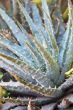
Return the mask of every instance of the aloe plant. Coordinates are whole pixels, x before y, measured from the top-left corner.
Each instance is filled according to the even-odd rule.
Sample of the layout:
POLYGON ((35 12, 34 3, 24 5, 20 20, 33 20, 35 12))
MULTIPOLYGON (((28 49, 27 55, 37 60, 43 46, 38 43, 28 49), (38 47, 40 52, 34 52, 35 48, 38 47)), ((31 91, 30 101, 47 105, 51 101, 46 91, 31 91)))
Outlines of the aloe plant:
POLYGON ((18 80, 24 84, 24 87, 31 89, 33 91, 37 92, 46 96, 47 95, 48 96, 54 93, 54 87, 57 86, 57 87, 62 83, 64 82, 65 76, 64 78, 64 73, 70 69, 73 61, 73 42, 72 44, 73 36, 72 32, 73 26, 73 20, 72 22, 73 16, 72 5, 70 1, 68 1, 69 17, 67 28, 63 36, 60 37, 62 37, 62 41, 60 43, 60 48, 57 44, 57 43, 53 26, 51 17, 50 16, 50 11, 48 6, 46 0, 42 0, 42 13, 44 21, 44 25, 41 17, 42 16, 40 16, 38 7, 34 4, 31 5, 33 18, 31 18, 29 14, 26 10, 26 9, 19 0, 15 0, 18 4, 20 10, 23 15, 28 23, 29 26, 31 31, 31 33, 30 35, 21 24, 17 21, 12 19, 4 10, 0 8, 0 16, 1 18, 7 26, 9 31, 11 32, 13 39, 15 39, 16 43, 15 41, 14 43, 12 39, 5 38, 5 34, 0 33, 0 67, 4 69, 9 72, 9 73, 15 77, 17 76, 18 77, 17 80, 18 80), (51 85, 51 89, 50 87, 51 85))

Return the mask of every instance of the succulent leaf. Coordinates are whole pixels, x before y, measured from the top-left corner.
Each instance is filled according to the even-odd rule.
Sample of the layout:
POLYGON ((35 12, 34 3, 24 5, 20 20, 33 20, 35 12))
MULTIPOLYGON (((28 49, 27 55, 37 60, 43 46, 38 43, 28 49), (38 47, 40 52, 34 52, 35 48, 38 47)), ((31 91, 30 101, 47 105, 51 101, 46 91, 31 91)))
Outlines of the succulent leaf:
POLYGON ((54 31, 51 18, 50 15, 50 13, 46 0, 42 0, 42 7, 44 20, 45 24, 44 23, 46 30, 47 28, 47 30, 49 34, 48 38, 49 36, 49 40, 51 44, 50 44, 52 48, 52 53, 54 57, 54 60, 55 58, 57 62, 58 58, 59 51, 55 37, 54 32, 54 31))
POLYGON ((45 62, 47 71, 46 73, 48 73, 44 75, 47 75, 48 79, 49 77, 51 81, 52 80, 54 83, 54 84, 58 82, 55 81, 57 81, 60 75, 59 71, 59 67, 56 61, 51 57, 50 53, 45 50, 43 46, 42 48, 42 45, 37 41, 35 37, 32 37, 34 43, 38 49, 41 53, 45 62), (54 76, 56 73, 57 77, 55 79, 54 77, 56 76, 54 76), (52 76, 52 74, 53 74, 53 75, 52 76))
MULTIPOLYGON (((47 30, 48 29, 44 29, 43 25, 38 25, 35 23, 33 21, 26 10, 23 6, 19 1, 17 1, 19 5, 21 11, 24 15, 24 16, 26 19, 29 25, 33 35, 35 35, 35 36, 38 40, 40 42, 44 45, 43 46, 45 45, 46 47, 44 48, 49 48, 50 51, 52 51, 51 55, 55 57, 53 58, 56 58, 57 61, 58 56, 58 47, 54 36, 54 34, 52 38, 52 36, 53 35, 51 35, 50 32, 50 29, 47 33, 47 30), (53 47, 52 49, 52 46, 48 44, 51 42, 52 42, 53 46, 53 47), (55 51, 57 51, 57 53, 54 53, 54 52, 55 51), (49 35, 50 34, 51 36, 49 37, 51 38, 48 37, 49 35), (48 35, 48 33, 49 32, 49 34, 48 35), (54 48, 54 50, 53 52, 53 50, 54 48), (37 28, 36 29, 36 27, 37 27, 37 28), (47 41, 48 41, 48 42, 47 43, 47 41), (47 45, 46 46, 46 44, 47 44, 47 45)), ((53 31, 53 28, 51 28, 51 31, 53 31)), ((44 14, 47 16, 48 16, 46 13, 44 14)), ((37 16, 39 16, 38 14, 37 16)), ((50 28, 49 26, 48 28, 50 28)), ((47 18, 48 20, 48 17, 47 18)), ((50 19, 51 19, 51 18, 50 17, 50 19)), ((49 22, 50 22, 50 21, 49 20, 49 22)), ((40 23, 39 22, 39 24, 40 24, 40 23)), ((52 23, 51 24, 52 26, 52 23)))
POLYGON ((71 1, 68 1, 69 14, 69 18, 66 31, 64 35, 61 43, 61 47, 59 57, 59 62, 62 69, 63 73, 67 71, 71 68, 71 65, 73 61, 73 41, 72 43, 73 39, 73 13, 72 9, 73 9, 71 1))
POLYGON ((42 25, 42 21, 41 17, 39 13, 39 11, 36 5, 34 4, 33 3, 31 7, 32 9, 32 14, 34 23, 38 25, 38 26, 41 25, 42 25))
POLYGON ((30 17, 28 13, 21 3, 18 1, 17 1, 21 10, 21 11, 26 19, 28 23, 30 28, 33 35, 35 35, 35 38, 36 36, 41 43, 44 39, 42 33, 40 32, 39 31, 36 27, 36 26, 33 21, 31 17, 30 17), (41 36, 41 37, 40 38, 40 36, 41 36))
POLYGON ((42 0, 42 12, 44 20, 44 22, 43 23, 42 17, 39 12, 39 8, 34 4, 31 5, 32 13, 32 18, 27 11, 27 10, 20 1, 21 0, 16 0, 20 9, 20 11, 28 23, 30 30, 31 33, 29 35, 28 29, 26 32, 25 26, 23 27, 18 20, 14 19, 13 19, 9 16, 7 14, 4 10, 0 8, 0 15, 2 19, 8 27, 12 35, 12 37, 18 42, 14 42, 10 39, 5 38, 5 36, 4 34, 0 34, 0 67, 6 70, 10 74, 14 76, 18 77, 17 80, 24 84, 25 87, 27 87, 32 90, 45 96, 48 96, 54 92, 55 88, 52 88, 51 90, 50 86, 53 87, 58 86, 60 81, 61 83, 63 82, 63 78, 61 77, 60 79, 61 74, 60 69, 61 68, 62 73, 70 68, 70 66, 73 60, 73 54, 72 47, 73 49, 72 43, 73 37, 72 28, 73 30, 73 25, 72 21, 73 15, 70 2, 69 0, 69 17, 68 26, 64 36, 61 43, 62 46, 59 54, 59 50, 55 36, 51 18, 49 8, 46 0, 42 0), (60 68, 59 66, 60 63, 60 68))
POLYGON ((11 42, 11 41, 4 39, 2 37, 0 37, 1 40, 0 40, 0 44, 5 47, 14 53, 15 54, 22 60, 26 63, 33 67, 35 66, 36 68, 37 66, 35 66, 34 64, 33 65, 31 63, 34 63, 35 61, 33 61, 33 59, 32 59, 32 55, 30 56, 30 53, 27 52, 27 48, 26 47, 22 47, 11 42), (28 61, 29 63, 27 63, 28 61), (29 59, 31 59, 29 60, 29 59), (22 53, 22 54, 21 54, 22 53), (32 60, 32 61, 31 60, 32 60), (33 66, 34 65, 34 66, 33 66))
POLYGON ((19 68, 19 66, 15 65, 13 65, 15 64, 10 61, 0 56, 0 63, 2 68, 6 69, 9 73, 15 77, 15 74, 17 76, 19 81, 24 84, 24 86, 30 89, 31 89, 31 90, 46 96, 50 95, 55 92, 53 87, 53 89, 46 88, 44 87, 40 87, 42 86, 36 84, 35 80, 33 80, 29 73, 25 73, 24 71, 19 68))
POLYGON ((4 20, 11 31, 15 38, 16 40, 17 38, 17 42, 18 41, 20 45, 24 45, 25 42, 28 38, 27 37, 19 28, 15 23, 13 19, 8 16, 5 12, 5 11, 0 8, 0 15, 2 18, 4 20))

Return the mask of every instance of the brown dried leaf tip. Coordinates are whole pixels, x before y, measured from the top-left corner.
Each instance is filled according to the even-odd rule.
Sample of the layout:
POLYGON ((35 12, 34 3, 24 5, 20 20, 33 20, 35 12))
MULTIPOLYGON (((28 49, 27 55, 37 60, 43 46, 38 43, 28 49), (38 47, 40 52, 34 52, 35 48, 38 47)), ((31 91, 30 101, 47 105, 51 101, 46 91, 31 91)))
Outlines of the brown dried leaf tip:
POLYGON ((28 105, 27 110, 41 110, 41 109, 33 104, 32 105, 32 100, 30 98, 29 101, 28 105))
POLYGON ((67 98, 64 98, 60 104, 60 105, 57 106, 60 108, 68 108, 69 107, 71 103, 70 102, 67 98))

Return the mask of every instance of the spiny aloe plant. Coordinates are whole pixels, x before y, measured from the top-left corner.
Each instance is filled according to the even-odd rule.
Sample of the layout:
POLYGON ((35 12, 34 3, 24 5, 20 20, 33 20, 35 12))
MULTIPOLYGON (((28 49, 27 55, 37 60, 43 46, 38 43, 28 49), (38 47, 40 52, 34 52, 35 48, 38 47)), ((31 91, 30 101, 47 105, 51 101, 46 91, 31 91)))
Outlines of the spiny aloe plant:
POLYGON ((73 16, 72 5, 70 1, 68 0, 69 16, 68 25, 67 23, 67 28, 63 36, 60 37, 62 37, 62 41, 60 42, 60 46, 62 47, 58 47, 53 27, 52 20, 50 16, 50 11, 47 4, 46 0, 42 0, 42 12, 44 23, 43 22, 41 17, 39 13, 39 10, 35 4, 33 4, 31 5, 33 18, 31 18, 26 10, 26 8, 18 1, 20 0, 16 0, 20 9, 21 12, 27 21, 31 31, 31 34, 28 33, 22 26, 19 22, 15 20, 15 21, 10 17, 8 15, 4 10, 0 8, 0 16, 5 23, 8 27, 8 28, 11 33, 13 38, 18 42, 14 43, 12 39, 5 38, 5 35, 7 34, 0 33, 0 67, 3 68, 16 78, 17 76, 17 80, 18 80, 24 84, 24 86, 29 88, 33 91, 35 91, 46 96, 47 95, 48 96, 54 93, 54 89, 52 89, 56 86, 59 86, 64 81, 65 77, 64 78, 64 73, 70 69, 73 61, 73 42, 72 44, 73 36, 72 32, 73 26, 73 20, 72 22, 73 16), (51 85, 51 89, 50 87, 51 85))

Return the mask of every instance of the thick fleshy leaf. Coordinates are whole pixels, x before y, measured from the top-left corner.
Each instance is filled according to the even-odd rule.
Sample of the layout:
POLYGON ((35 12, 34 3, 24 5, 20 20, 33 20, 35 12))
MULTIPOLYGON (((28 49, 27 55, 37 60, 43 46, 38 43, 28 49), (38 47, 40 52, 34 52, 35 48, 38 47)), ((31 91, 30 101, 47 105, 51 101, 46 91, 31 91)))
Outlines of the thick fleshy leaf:
POLYGON ((39 65, 35 65, 35 61, 33 60, 32 56, 28 51, 26 47, 22 47, 16 44, 15 44, 8 40, 6 40, 1 37, 0 38, 0 45, 1 45, 13 52, 15 54, 22 60, 27 64, 31 66, 32 67, 37 67, 39 65))
POLYGON ((10 56, 14 58, 18 58, 15 54, 8 50, 8 49, 1 47, 1 44, 0 46, 0 54, 4 54, 8 56, 10 56))
POLYGON ((18 3, 21 11, 26 19, 28 23, 33 35, 35 35, 35 37, 37 37, 40 42, 43 42, 45 40, 40 30, 39 31, 37 27, 36 29, 36 26, 32 19, 29 15, 28 13, 21 3, 17 0, 18 3))
MULTIPOLYGON (((44 28, 42 24, 38 23, 40 24, 39 26, 36 22, 35 24, 35 21, 33 22, 32 18, 31 18, 26 10, 23 6, 19 1, 17 1, 19 5, 20 9, 27 21, 31 30, 33 35, 35 35, 35 36, 38 40, 38 41, 42 43, 42 46, 46 48, 46 49, 50 51, 51 54, 57 61, 58 55, 58 48, 54 37, 53 39, 51 36, 50 40, 48 36, 49 36, 47 29, 44 28), (52 42, 54 46, 51 46, 50 42, 52 42), (54 53, 54 48, 57 52, 57 53, 54 53), (36 29, 36 27, 37 27, 37 28, 36 29)), ((37 12, 37 7, 36 10, 37 12)), ((37 16, 39 16, 38 14, 37 16)), ((34 16, 34 15, 33 14, 33 16, 34 16)), ((38 19, 39 19, 39 18, 38 17, 38 19)))
POLYGON ((5 11, 0 8, 0 15, 9 28, 14 36, 17 40, 19 43, 19 44, 23 45, 25 41, 27 38, 27 36, 23 34, 21 30, 19 28, 15 23, 13 19, 8 16, 5 11))
POLYGON ((49 37, 48 38, 49 34, 48 32, 44 27, 42 22, 42 18, 39 14, 39 11, 36 5, 34 4, 33 3, 31 7, 32 9, 32 13, 34 22, 36 25, 38 29, 39 31, 40 29, 40 31, 44 37, 44 40, 42 46, 46 49, 48 50, 46 51, 49 51, 53 57, 54 59, 55 57, 53 53, 53 49, 50 43, 50 40, 48 39, 49 37))
POLYGON ((68 1, 69 14, 69 18, 66 31, 63 37, 61 44, 61 46, 59 58, 59 62, 63 72, 65 72, 69 70, 70 69, 73 62, 73 8, 71 2, 72 1, 68 1))
POLYGON ((41 86, 36 84, 35 80, 33 80, 29 73, 25 73, 22 69, 21 71, 21 67, 20 69, 18 65, 16 65, 10 61, 0 56, 0 64, 2 68, 6 69, 9 73, 10 74, 14 76, 14 77, 17 76, 20 82, 24 84, 24 86, 32 90, 33 91, 34 91, 43 95, 48 96, 54 93, 55 91, 55 89, 54 88, 50 89, 52 88, 47 88, 41 87, 41 86))
POLYGON ((38 25, 38 26, 41 25, 42 25, 42 21, 41 17, 39 13, 39 11, 36 5, 34 4, 32 4, 31 9, 32 7, 32 11, 33 19, 34 23, 38 25))
POLYGON ((56 40, 54 34, 54 32, 51 19, 50 14, 46 1, 42 0, 43 15, 44 19, 44 24, 43 24, 41 16, 39 15, 39 11, 37 6, 34 4, 32 4, 32 17, 30 17, 29 13, 28 13, 23 5, 18 1, 20 0, 16 0, 18 3, 18 5, 22 14, 26 19, 26 20, 28 23, 31 30, 31 36, 24 28, 26 27, 22 27, 22 26, 19 22, 15 21, 8 16, 1 8, 0 11, 0 15, 11 31, 15 38, 19 43, 14 43, 11 41, 7 39, 1 37, 0 35, 0 44, 3 49, 5 48, 12 53, 14 54, 10 56, 10 54, 6 56, 6 54, 0 54, 0 63, 2 63, 1 67, 7 70, 8 72, 13 74, 14 77, 14 74, 19 77, 19 81, 23 83, 24 83, 24 85, 29 87, 29 88, 38 92, 45 95, 49 95, 49 89, 47 89, 50 85, 53 87, 56 85, 58 85, 58 82, 60 74, 58 62, 58 56, 59 52, 56 40), (37 84, 39 84, 39 86, 37 85, 32 85, 29 80, 25 80, 27 79, 30 79, 30 75, 32 79, 36 80, 37 84), (18 57, 16 58, 14 58, 13 55, 15 55, 18 57), (26 78, 25 73, 27 74, 28 78, 26 78), (26 66, 27 65, 28 70, 27 72, 26 66), (42 68, 44 69, 42 72, 42 68), (22 67, 23 65, 24 67, 24 68, 22 67), (39 22, 39 26, 38 24, 39 22), (44 25, 45 23, 45 27, 44 25), (16 59, 18 58, 18 60, 16 59), (24 74, 24 78, 23 76, 24 74), (16 61, 17 60, 17 63, 16 61))
POLYGON ((59 52, 56 40, 54 35, 54 31, 51 18, 50 15, 50 13, 46 0, 42 0, 42 7, 44 20, 45 24, 45 28, 46 28, 49 34, 48 39, 46 39, 50 41, 50 44, 52 48, 52 54, 53 54, 55 59, 58 60, 58 56, 59 52))
MULTIPOLYGON (((29 51, 31 51, 34 57, 36 57, 37 62, 38 60, 39 69, 42 68, 43 70, 42 66, 43 68, 43 64, 45 66, 45 62, 39 50, 38 52, 38 49, 33 47, 32 47, 27 41, 27 45, 29 49, 29 51)), ((44 68, 45 68, 46 67, 44 67, 44 68)))
MULTIPOLYGON (((34 43, 42 55, 46 65, 47 73, 47 75, 45 72, 45 74, 49 79, 50 77, 50 81, 51 80, 55 83, 57 83, 57 81, 59 77, 60 76, 58 63, 53 59, 49 52, 46 51, 42 46, 36 39, 37 38, 32 37, 34 43), (56 74, 56 78, 55 76, 56 74), (54 77, 55 77, 55 78, 54 79, 54 77)), ((42 76, 41 75, 41 77, 42 77, 42 76)))
POLYGON ((25 73, 29 72, 30 73, 35 72, 35 69, 31 68, 29 65, 25 64, 25 62, 15 57, 10 56, 2 53, 0 53, 0 56, 6 59, 11 61, 12 62, 16 64, 14 65, 19 65, 20 68, 24 70, 23 71, 27 72, 25 73))
POLYGON ((0 84, 0 86, 7 90, 9 92, 13 93, 13 95, 15 90, 15 94, 19 94, 21 96, 25 96, 26 94, 27 98, 29 95, 29 97, 33 96, 34 97, 39 97, 43 95, 41 95, 36 93, 25 87, 24 86, 23 84, 17 81, 18 82, 8 81, 10 82, 5 82, 1 81, 0 84))
POLYGON ((44 64, 44 62, 42 56, 40 53, 40 50, 39 52, 35 45, 31 39, 31 35, 27 33, 27 32, 19 22, 15 19, 22 32, 27 36, 28 36, 28 41, 25 42, 27 45, 29 49, 29 51, 31 51, 33 55, 37 60, 39 67, 42 67, 40 66, 44 64))
POLYGON ((29 73, 24 72, 26 71, 21 70, 20 66, 16 64, 15 66, 15 63, 14 63, 7 59, 1 56, 0 57, 0 64, 1 66, 0 67, 4 69, 10 73, 10 74, 14 76, 14 75, 17 76, 15 75, 17 72, 18 76, 19 76, 24 79, 25 79, 30 82, 35 82, 35 80, 33 80, 29 73))

